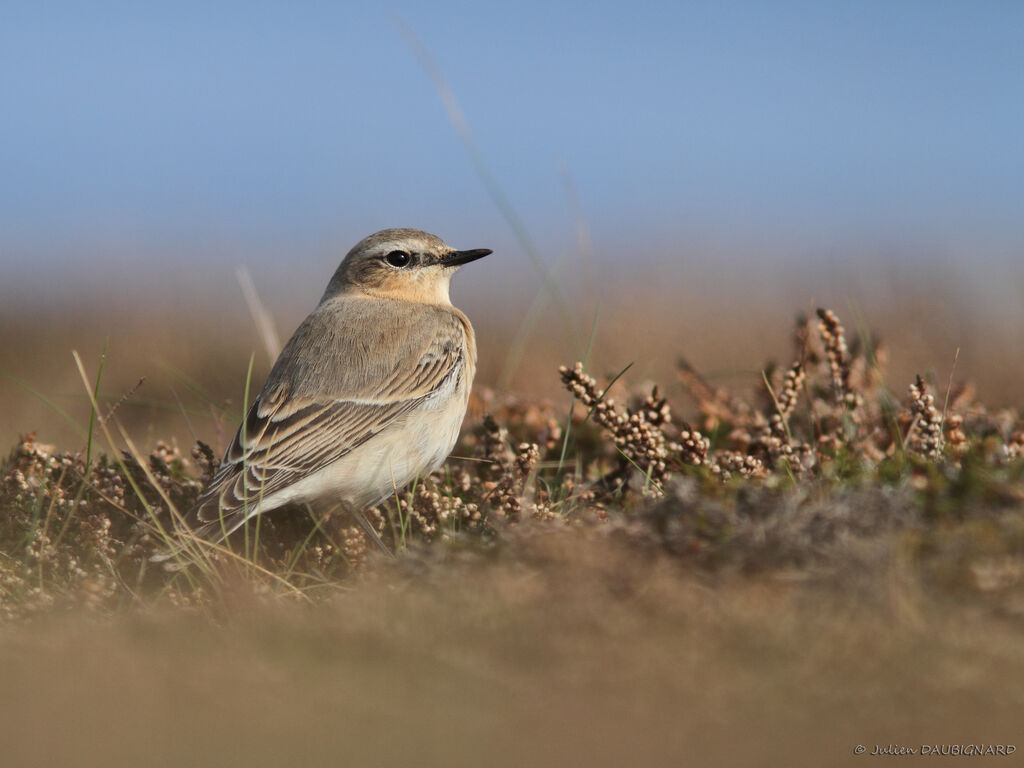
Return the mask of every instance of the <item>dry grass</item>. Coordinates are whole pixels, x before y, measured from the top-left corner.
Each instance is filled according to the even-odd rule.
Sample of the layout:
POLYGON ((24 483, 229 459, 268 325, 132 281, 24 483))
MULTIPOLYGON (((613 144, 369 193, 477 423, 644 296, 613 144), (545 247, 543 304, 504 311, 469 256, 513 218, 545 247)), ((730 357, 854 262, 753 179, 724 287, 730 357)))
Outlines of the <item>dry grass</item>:
MULTIPOLYGON (((578 364, 560 369, 563 383, 580 405, 567 416, 546 402, 500 399, 486 389, 476 396, 473 410, 488 413, 465 433, 448 465, 365 515, 386 549, 396 553, 415 543, 454 543, 488 547, 528 518, 554 526, 619 526, 632 541, 655 538, 664 549, 704 565, 737 558, 744 568, 814 564, 833 544, 946 521, 982 520, 1001 525, 1024 497, 1019 445, 1024 425, 1015 410, 991 411, 975 399, 971 387, 949 385, 940 411, 931 386, 918 375, 904 398, 896 397, 884 384, 885 348, 869 336, 849 344, 837 314, 821 308, 814 320, 799 317, 793 337, 795 362, 785 370, 768 366, 759 398, 750 403, 706 382, 691 366, 680 362, 679 377, 699 405, 696 422, 674 424, 672 408, 657 388, 630 392, 621 379, 602 387, 578 364)), ((262 587, 303 599, 348 577, 366 561, 372 543, 351 519, 317 519, 296 508, 260 517, 221 547, 202 547, 181 530, 182 519, 217 466, 212 449, 199 441, 189 457, 164 442, 142 457, 118 421, 117 408, 96 403, 90 429, 106 437, 111 454, 59 452, 25 437, 3 465, 0 501, 5 513, 0 533, 6 551, 0 609, 13 616, 86 597, 95 606, 113 608, 157 596, 179 604, 215 603, 227 570, 254 579, 262 587), (153 556, 170 549, 178 553, 180 569, 174 576, 151 564, 153 556), (130 448, 117 457, 118 433, 130 448)), ((92 387, 83 367, 81 381, 90 397, 92 387)))
POLYGON ((810 586, 784 572, 753 578, 709 575, 680 565, 677 559, 627 547, 597 532, 555 531, 526 523, 496 551, 420 549, 395 564, 380 564, 312 609, 258 596, 237 595, 215 621, 191 612, 132 611, 103 620, 53 614, 0 630, 0 678, 5 681, 0 723, 10 764, 181 764, 564 765, 676 764, 817 766, 850 763, 856 744, 1012 743, 1018 734, 1024 664, 1019 619, 1011 620, 983 600, 955 601, 931 597, 899 552, 884 560, 857 592, 810 586))
MULTIPOLYGON (((279 510, 219 548, 185 550, 190 567, 169 572, 149 560, 177 539, 176 522, 215 467, 214 453, 200 443, 189 453, 159 442, 149 453, 65 452, 23 438, 3 465, 0 492, 0 607, 9 621, 0 633, 0 679, 5 680, 4 740, 12 763, 106 764, 131 760, 157 765, 187 762, 418 764, 702 763, 840 764, 858 744, 1014 743, 1024 672, 1024 428, 1018 412, 985 407, 967 386, 920 376, 888 389, 883 345, 866 334, 850 341, 837 314, 824 310, 798 322, 784 366, 767 366, 758 392, 734 394, 682 363, 667 388, 596 380, 580 364, 562 369, 561 380, 577 401, 571 413, 543 398, 511 399, 479 387, 465 433, 447 467, 368 515, 394 560, 377 552, 351 519, 314 520, 300 510, 279 510), (697 405, 691 422, 680 421, 666 396, 679 382, 697 405), (62 702, 61 739, 49 738, 55 701, 62 702)), ((115 432, 125 407, 98 425, 115 432)))

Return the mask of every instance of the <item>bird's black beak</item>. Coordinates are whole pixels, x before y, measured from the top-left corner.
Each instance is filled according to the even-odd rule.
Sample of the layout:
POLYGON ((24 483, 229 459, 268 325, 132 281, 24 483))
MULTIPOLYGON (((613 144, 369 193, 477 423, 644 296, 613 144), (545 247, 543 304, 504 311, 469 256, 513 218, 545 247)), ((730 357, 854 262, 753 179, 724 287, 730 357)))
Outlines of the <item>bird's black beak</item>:
POLYGON ((474 250, 457 251, 453 251, 440 259, 440 263, 444 266, 459 266, 484 257, 494 252, 489 249, 472 249, 474 250))

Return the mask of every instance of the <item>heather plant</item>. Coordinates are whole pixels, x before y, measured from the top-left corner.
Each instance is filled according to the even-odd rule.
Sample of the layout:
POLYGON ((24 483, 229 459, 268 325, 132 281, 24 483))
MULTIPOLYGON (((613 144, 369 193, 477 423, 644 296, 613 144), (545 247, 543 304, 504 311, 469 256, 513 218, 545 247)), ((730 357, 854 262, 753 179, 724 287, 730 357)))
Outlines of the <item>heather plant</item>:
MULTIPOLYGON (((650 547, 701 568, 764 569, 834 564, 854 552, 851 542, 878 542, 897 531, 935 532, 938 521, 986 519, 992 526, 1015 526, 1024 492, 1024 425, 1015 410, 988 411, 967 385, 952 385, 945 395, 919 375, 900 399, 884 385, 885 348, 875 339, 849 343, 838 315, 821 309, 815 322, 797 319, 792 365, 765 365, 759 394, 749 401, 710 383, 685 361, 678 366, 679 379, 695 405, 691 423, 675 416, 684 409, 655 385, 633 390, 618 376, 602 387, 580 362, 560 369, 561 381, 580 407, 572 409, 481 391, 472 406, 484 416, 471 420, 447 465, 356 520, 291 507, 261 517, 258 529, 240 531, 222 545, 195 540, 180 521, 218 465, 211 448, 199 441, 189 452, 161 441, 147 454, 114 448, 115 413, 94 411, 96 431, 108 437, 109 451, 62 452, 27 434, 14 448, 0 469, 0 612, 11 618, 80 604, 107 611, 132 602, 162 601, 185 606, 216 606, 241 582, 258 593, 306 602, 330 593, 378 558, 399 557, 424 548, 489 550, 521 540, 510 533, 525 527, 583 528, 619 537, 633 547, 650 547), (170 569, 153 561, 170 548, 178 559, 170 569)), ((1015 533, 999 543, 1000 555, 1018 557, 1015 533)))

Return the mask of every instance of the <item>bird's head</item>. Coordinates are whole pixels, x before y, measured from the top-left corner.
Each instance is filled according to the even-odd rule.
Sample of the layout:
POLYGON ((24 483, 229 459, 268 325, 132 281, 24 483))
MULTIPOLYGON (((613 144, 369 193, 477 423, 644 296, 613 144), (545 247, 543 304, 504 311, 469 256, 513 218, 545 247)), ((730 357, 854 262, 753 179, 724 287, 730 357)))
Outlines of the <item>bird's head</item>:
POLYGON ((325 300, 342 293, 355 293, 436 304, 449 304, 449 279, 459 266, 492 253, 489 249, 457 251, 434 235, 414 229, 387 229, 368 236, 350 250, 333 276, 324 295, 325 300))

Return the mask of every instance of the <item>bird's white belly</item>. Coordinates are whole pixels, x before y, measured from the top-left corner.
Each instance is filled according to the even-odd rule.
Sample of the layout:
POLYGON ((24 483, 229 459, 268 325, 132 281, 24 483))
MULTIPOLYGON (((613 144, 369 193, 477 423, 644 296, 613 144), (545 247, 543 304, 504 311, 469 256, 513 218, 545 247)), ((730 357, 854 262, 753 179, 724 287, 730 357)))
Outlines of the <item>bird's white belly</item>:
POLYGON ((428 475, 442 464, 456 443, 468 400, 468 386, 465 395, 445 393, 442 397, 426 401, 416 410, 335 462, 279 491, 261 505, 263 511, 292 502, 302 503, 334 497, 359 509, 375 506, 417 477, 428 475))

